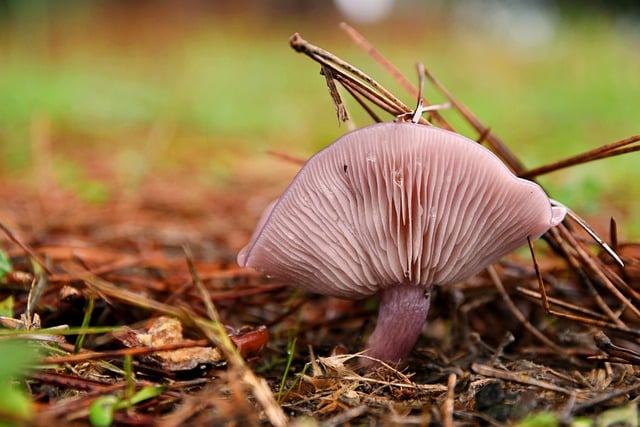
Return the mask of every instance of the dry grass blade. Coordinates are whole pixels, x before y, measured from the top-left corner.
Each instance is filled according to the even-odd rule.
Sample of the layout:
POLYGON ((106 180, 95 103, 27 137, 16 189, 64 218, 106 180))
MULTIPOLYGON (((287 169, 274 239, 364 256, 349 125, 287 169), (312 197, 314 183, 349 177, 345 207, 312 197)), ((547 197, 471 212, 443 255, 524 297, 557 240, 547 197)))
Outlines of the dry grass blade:
POLYGON ((565 159, 522 172, 518 176, 529 179, 562 169, 594 161, 637 151, 640 151, 640 146, 625 147, 640 141, 640 135, 635 135, 585 152, 565 159))

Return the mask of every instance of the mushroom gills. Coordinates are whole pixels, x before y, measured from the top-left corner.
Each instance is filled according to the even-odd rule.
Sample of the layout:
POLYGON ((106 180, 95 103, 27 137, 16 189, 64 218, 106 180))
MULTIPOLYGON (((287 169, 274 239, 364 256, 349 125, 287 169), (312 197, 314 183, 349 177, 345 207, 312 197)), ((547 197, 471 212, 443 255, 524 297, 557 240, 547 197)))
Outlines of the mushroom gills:
POLYGON ((567 209, 552 204, 543 189, 535 183, 516 177, 494 153, 465 137, 436 127, 405 123, 380 123, 350 132, 313 156, 300 171, 278 200, 266 209, 248 244, 238 255, 238 263, 319 294, 359 300, 380 293, 379 322, 367 345, 368 355, 391 364, 403 361, 419 337, 429 308, 428 292, 436 285, 447 286, 464 281, 517 248, 527 244, 527 238, 536 239, 563 220, 567 209))

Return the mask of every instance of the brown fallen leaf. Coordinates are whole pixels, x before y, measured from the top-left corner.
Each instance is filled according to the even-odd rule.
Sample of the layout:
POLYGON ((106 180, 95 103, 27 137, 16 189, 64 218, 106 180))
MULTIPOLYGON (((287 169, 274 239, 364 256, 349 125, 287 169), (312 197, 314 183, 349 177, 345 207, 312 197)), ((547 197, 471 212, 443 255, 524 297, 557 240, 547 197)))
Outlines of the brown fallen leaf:
MULTIPOLYGON (((131 348, 136 347, 157 347, 182 343, 187 345, 195 342, 184 338, 182 325, 179 320, 168 316, 161 316, 153 319, 145 329, 140 330, 128 329, 121 333, 116 334, 116 338, 126 346, 131 348)), ((194 369, 203 365, 219 366, 227 363, 221 351, 215 347, 203 346, 198 346, 171 350, 154 352, 145 359, 158 365, 168 371, 182 371, 194 369)), ((268 332, 265 326, 254 328, 241 328, 237 333, 232 333, 230 337, 243 357, 250 358, 258 357, 268 342, 268 332)))

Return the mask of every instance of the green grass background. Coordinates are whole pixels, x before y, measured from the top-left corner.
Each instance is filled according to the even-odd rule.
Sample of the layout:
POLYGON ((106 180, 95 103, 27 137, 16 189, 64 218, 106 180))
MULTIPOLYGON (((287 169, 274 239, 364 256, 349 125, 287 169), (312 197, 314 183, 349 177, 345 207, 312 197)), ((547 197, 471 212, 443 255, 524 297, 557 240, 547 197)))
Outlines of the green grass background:
MULTIPOLYGON (((255 16, 240 8, 204 13, 148 6, 108 7, 97 1, 78 6, 76 2, 8 1, 0 25, 0 163, 2 175, 28 181, 37 175, 40 130, 46 129, 46 155, 54 167, 56 179, 90 199, 104 203, 109 200, 93 170, 102 162, 118 174, 138 176, 181 171, 193 174, 194 183, 224 187, 247 159, 264 159, 266 150, 279 150, 306 157, 346 131, 345 125, 339 127, 317 65, 288 47, 288 37, 294 32, 343 57, 379 79, 412 106, 414 102, 370 59, 338 29, 341 16, 266 14, 255 16)), ((416 61, 422 61, 464 103, 510 145, 530 168, 640 132, 640 30, 611 16, 592 13, 564 13, 553 38, 530 55, 515 51, 508 41, 472 26, 462 28, 447 24, 446 16, 436 16, 421 8, 420 14, 404 15, 384 23, 357 27, 411 79, 416 61)), ((620 222, 620 234, 627 238, 639 238, 640 161, 636 153, 548 175, 541 180, 551 195, 602 226, 614 215, 620 222)), ((353 102, 357 125, 370 123, 353 102)))

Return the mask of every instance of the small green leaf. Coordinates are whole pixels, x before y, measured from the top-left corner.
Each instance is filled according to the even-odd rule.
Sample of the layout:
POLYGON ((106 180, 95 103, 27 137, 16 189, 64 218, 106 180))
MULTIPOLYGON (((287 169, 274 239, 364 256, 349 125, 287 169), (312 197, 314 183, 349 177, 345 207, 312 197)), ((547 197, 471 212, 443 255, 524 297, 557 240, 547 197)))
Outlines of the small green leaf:
POLYGON ((90 405, 89 412, 89 420, 92 426, 97 427, 108 427, 112 425, 114 418, 114 413, 118 410, 128 408, 141 402, 159 395, 166 389, 166 386, 153 385, 144 387, 132 396, 131 399, 124 399, 115 395, 109 395, 98 398, 90 405))
POLYGON ((35 359, 36 355, 34 349, 29 346, 25 341, 17 340, 2 341, 0 355, 0 395, 2 398, 0 401, 0 414, 7 414, 16 419, 27 420, 31 418, 34 414, 32 403, 27 393, 17 385, 17 381, 21 378, 24 372, 35 359))
POLYGON ((0 355, 0 384, 4 384, 16 377, 21 377, 26 369, 35 361, 37 355, 35 349, 31 347, 24 340, 14 339, 12 340, 2 341, 0 355))
POLYGON ((1 301, 0 302, 0 315, 13 318, 14 316, 13 308, 14 306, 14 299, 13 295, 12 295, 1 301))
POLYGON ((133 405, 137 404, 141 402, 158 396, 166 390, 166 386, 162 385, 153 385, 151 386, 147 386, 138 391, 136 394, 131 397, 130 402, 133 405))
POLYGON ((636 403, 629 403, 629 404, 606 410, 601 414, 600 414, 596 420, 596 427, 606 427, 612 425, 623 425, 638 426, 638 409, 636 403))
POLYGON ((0 386, 0 396, 2 396, 2 402, 0 405, 0 414, 10 415, 13 418, 26 421, 33 417, 34 413, 33 403, 27 393, 23 390, 10 384, 7 384, 0 386))
POLYGON ((10 260, 8 256, 4 251, 0 250, 0 281, 1 281, 5 278, 8 273, 12 271, 13 268, 10 260))
POLYGON ((594 421, 591 418, 587 417, 577 417, 570 423, 570 427, 591 427, 594 425, 594 421))
POLYGON ((119 401, 118 397, 111 395, 107 395, 96 399, 90 406, 89 411, 89 420, 92 426, 97 427, 109 427, 112 425, 114 418, 114 408, 119 401))
POLYGON ((539 412, 528 415, 524 418, 517 422, 516 427, 557 427, 560 423, 557 415, 551 412, 539 412))

